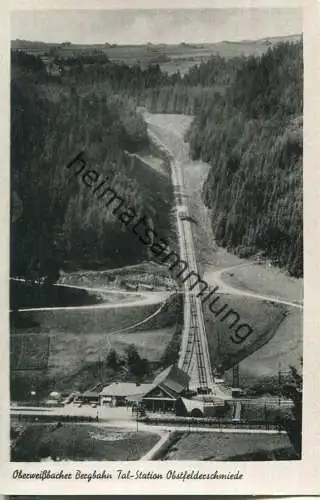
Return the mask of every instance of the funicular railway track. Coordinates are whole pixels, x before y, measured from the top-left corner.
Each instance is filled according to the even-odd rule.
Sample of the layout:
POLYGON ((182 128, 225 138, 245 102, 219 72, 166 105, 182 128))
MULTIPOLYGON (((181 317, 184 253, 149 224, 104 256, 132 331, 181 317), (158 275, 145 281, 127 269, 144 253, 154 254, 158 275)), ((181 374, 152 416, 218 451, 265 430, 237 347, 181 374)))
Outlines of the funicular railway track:
MULTIPOLYGON (((181 352, 180 366, 185 371, 191 375, 192 382, 196 389, 205 392, 211 389, 213 384, 211 366, 207 345, 207 341, 203 317, 201 300, 196 296, 199 292, 198 287, 193 288, 194 280, 194 276, 184 281, 185 311, 184 331, 183 336, 185 340, 181 352)), ((188 272, 192 271, 197 274, 197 265, 195 255, 192 232, 188 218, 188 210, 184 201, 185 197, 182 187, 182 177, 180 163, 174 162, 171 168, 176 171, 172 178, 178 180, 175 189, 177 204, 177 210, 178 230, 180 237, 180 255, 188 264, 188 272)))
POLYGON ((187 338, 187 344, 183 359, 182 360, 181 368, 187 373, 190 371, 192 360, 194 355, 196 339, 197 338, 196 331, 196 315, 195 306, 194 302, 191 296, 190 304, 188 307, 191 313, 189 330, 187 338))
MULTIPOLYGON (((189 374, 191 378, 190 386, 198 391, 203 393, 211 391, 214 387, 211 365, 204 322, 201 299, 196 295, 200 293, 199 285, 194 286, 195 280, 194 276, 186 279, 183 283, 184 299, 184 323, 179 362, 179 367, 189 374)), ((197 265, 192 232, 188 210, 186 203, 186 197, 183 187, 183 181, 181 167, 181 163, 175 159, 173 154, 159 138, 158 135, 149 129, 150 136, 166 153, 170 157, 172 182, 176 207, 176 219, 180 250, 180 258, 188 264, 186 274, 190 272, 197 273, 197 265)))

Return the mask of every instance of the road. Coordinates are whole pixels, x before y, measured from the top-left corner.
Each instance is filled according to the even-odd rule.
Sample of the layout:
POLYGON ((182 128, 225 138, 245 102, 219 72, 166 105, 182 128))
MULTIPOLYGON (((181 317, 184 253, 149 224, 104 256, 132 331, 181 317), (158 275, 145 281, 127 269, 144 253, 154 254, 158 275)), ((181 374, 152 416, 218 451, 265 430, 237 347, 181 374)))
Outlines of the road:
MULTIPOLYGON (((115 301, 108 303, 78 306, 68 306, 25 308, 18 309, 18 311, 29 312, 48 311, 81 310, 112 309, 122 307, 138 307, 155 304, 159 306, 153 313, 149 314, 142 320, 127 327, 111 331, 105 336, 105 341, 108 345, 108 349, 111 349, 110 336, 121 333, 125 333, 144 325, 155 317, 160 314, 167 300, 172 294, 172 292, 160 291, 147 292, 143 291, 139 292, 127 291, 123 292, 120 290, 113 289, 106 287, 94 288, 90 288, 83 286, 64 284, 55 284, 55 286, 80 289, 89 292, 94 292, 120 295, 124 295, 124 299, 115 301)), ((9 278, 11 279, 24 282, 25 280, 21 278, 9 278)), ((19 335, 30 335, 26 332, 19 335)), ((23 356, 23 349, 21 353, 23 356)))
MULTIPOLYGON (((160 423, 156 425, 151 423, 137 422, 135 417, 132 416, 131 410, 123 407, 117 407, 104 409, 104 413, 99 415, 99 422, 89 421, 77 422, 77 425, 93 425, 109 427, 118 427, 122 429, 137 430, 137 424, 139 431, 154 432, 165 438, 166 433, 174 431, 187 432, 200 432, 236 434, 277 434, 281 433, 285 434, 287 432, 270 429, 248 429, 239 428, 221 427, 207 427, 199 425, 177 425, 165 423, 160 423)), ((10 413, 11 417, 26 417, 31 416, 35 418, 39 418, 40 423, 41 417, 49 415, 56 416, 90 416, 95 418, 97 413, 97 409, 91 408, 71 408, 72 405, 67 405, 63 408, 42 408, 36 407, 22 408, 11 408, 10 413)), ((152 448, 147 455, 153 450, 152 448)))
MULTIPOLYGON (((116 294, 118 297, 122 296, 123 298, 109 302, 88 305, 74 306, 52 306, 44 307, 22 308, 18 309, 18 311, 32 312, 38 311, 71 310, 109 309, 123 307, 143 306, 155 304, 161 304, 172 295, 172 292, 162 291, 151 291, 153 292, 141 291, 137 292, 131 291, 124 291, 119 289, 104 287, 92 287, 64 284, 55 284, 54 286, 79 289, 94 293, 116 294)), ((26 281, 22 279, 10 278, 19 281, 26 281)))
POLYGON ((231 272, 240 267, 252 265, 252 261, 248 263, 244 264, 221 269, 210 273, 210 280, 204 276, 205 280, 209 283, 212 282, 215 286, 219 286, 221 292, 234 295, 238 295, 246 297, 250 297, 261 300, 268 301, 285 305, 296 308, 303 309, 303 304, 297 301, 297 302, 290 301, 276 296, 268 295, 264 295, 253 292, 246 290, 242 290, 225 283, 222 276, 225 273, 231 272))

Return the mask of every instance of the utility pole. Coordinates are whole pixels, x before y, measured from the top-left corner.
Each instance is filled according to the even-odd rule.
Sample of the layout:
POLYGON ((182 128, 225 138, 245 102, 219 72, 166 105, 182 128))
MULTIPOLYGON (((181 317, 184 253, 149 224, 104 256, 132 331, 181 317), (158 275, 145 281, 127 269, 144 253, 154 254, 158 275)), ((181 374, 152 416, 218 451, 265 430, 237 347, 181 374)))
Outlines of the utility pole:
POLYGON ((280 414, 281 396, 281 381, 282 383, 281 376, 281 363, 279 362, 278 380, 278 402, 279 416, 280 414))
POLYGON ((136 410, 136 430, 138 433, 138 421, 139 409, 139 405, 138 403, 136 410))
POLYGON ((235 364, 233 368, 233 387, 235 388, 239 388, 240 384, 239 375, 239 364, 235 364))

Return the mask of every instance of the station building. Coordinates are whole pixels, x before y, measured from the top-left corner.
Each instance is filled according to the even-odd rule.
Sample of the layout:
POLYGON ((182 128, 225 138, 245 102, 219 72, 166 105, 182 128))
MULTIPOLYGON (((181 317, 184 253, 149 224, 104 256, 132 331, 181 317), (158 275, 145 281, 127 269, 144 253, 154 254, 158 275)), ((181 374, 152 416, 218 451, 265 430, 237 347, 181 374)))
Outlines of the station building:
POLYGON ((160 373, 151 384, 141 384, 122 382, 113 383, 103 389, 99 395, 101 405, 117 406, 141 404, 147 411, 158 412, 175 412, 177 403, 180 398, 188 393, 190 377, 176 365, 171 365, 160 373))
POLYGON ((176 365, 171 365, 157 376, 154 381, 151 389, 144 394, 141 400, 144 407, 147 411, 158 412, 175 412, 176 408, 177 402, 182 396, 186 394, 189 389, 190 376, 182 370, 176 365))

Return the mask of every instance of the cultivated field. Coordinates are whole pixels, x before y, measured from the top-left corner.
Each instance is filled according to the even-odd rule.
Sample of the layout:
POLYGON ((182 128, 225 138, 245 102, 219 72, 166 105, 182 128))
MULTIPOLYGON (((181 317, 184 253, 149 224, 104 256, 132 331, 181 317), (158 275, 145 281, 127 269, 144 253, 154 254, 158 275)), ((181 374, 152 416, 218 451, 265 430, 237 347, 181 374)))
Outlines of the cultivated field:
POLYGON ((182 434, 181 438, 173 445, 164 458, 166 460, 199 460, 220 461, 265 460, 294 459, 295 455, 287 435, 282 434, 276 435, 268 435, 232 433, 233 434, 212 432, 200 433, 191 432, 182 434))
POLYGON ((260 55, 266 51, 269 47, 282 41, 294 41, 300 39, 300 35, 294 36, 255 40, 245 40, 241 42, 224 41, 216 43, 206 44, 193 44, 181 43, 177 45, 155 44, 138 45, 132 46, 111 44, 107 43, 103 44, 84 45, 67 43, 61 44, 49 44, 42 42, 29 42, 21 40, 16 40, 12 41, 12 48, 26 50, 31 53, 38 54, 52 54, 61 57, 70 57, 80 54, 95 54, 104 53, 113 62, 122 62, 128 65, 138 64, 142 67, 146 67, 149 64, 158 64, 162 70, 171 74, 179 70, 182 75, 190 68, 196 64, 209 60, 212 55, 217 54, 227 58, 236 57, 243 55, 260 55))

